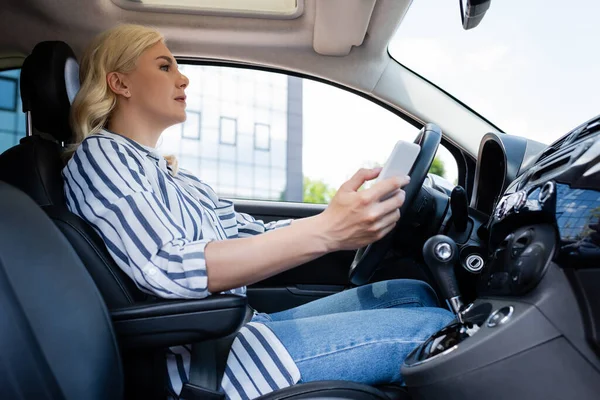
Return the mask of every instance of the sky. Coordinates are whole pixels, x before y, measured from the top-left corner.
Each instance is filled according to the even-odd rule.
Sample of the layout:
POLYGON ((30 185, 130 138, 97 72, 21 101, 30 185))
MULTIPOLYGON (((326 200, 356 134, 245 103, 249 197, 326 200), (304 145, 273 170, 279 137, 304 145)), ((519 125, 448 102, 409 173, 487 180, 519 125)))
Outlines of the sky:
MULTIPOLYGON (((458 0, 415 0, 390 44, 390 54, 397 60, 446 90, 506 132, 549 144, 576 126, 600 113, 600 54, 597 50, 598 29, 595 20, 600 13, 600 0, 584 0, 570 3, 556 0, 492 0, 491 7, 479 26, 469 31, 462 30, 458 0)), ((361 167, 384 162, 397 140, 413 140, 417 133, 414 128, 382 108, 354 95, 315 82, 305 81, 303 109, 304 121, 304 145, 303 154, 305 175, 337 187, 361 167)), ((446 162, 448 179, 452 182, 456 176, 456 167, 450 155, 442 152, 440 156, 446 162)))

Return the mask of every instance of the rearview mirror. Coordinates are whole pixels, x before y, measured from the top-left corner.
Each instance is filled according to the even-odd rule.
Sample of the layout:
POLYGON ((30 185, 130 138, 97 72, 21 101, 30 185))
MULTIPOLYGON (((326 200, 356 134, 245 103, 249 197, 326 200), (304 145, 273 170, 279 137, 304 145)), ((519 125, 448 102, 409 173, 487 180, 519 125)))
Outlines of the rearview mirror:
POLYGON ((474 28, 479 25, 490 6, 491 0, 459 0, 461 11, 462 24, 464 29, 467 30, 474 28))

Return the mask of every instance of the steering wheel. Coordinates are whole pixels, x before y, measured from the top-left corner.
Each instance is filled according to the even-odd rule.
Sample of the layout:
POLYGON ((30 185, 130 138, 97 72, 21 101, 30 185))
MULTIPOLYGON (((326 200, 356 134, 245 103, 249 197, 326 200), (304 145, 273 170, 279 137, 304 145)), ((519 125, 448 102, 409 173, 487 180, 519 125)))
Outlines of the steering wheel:
POLYGON ((441 130, 437 125, 429 123, 422 128, 414 142, 422 147, 409 174, 411 179, 410 183, 402 189, 405 191, 405 199, 404 203, 400 209, 401 217, 393 230, 383 238, 367 246, 357 250, 353 261, 350 268, 349 275, 350 282, 355 285, 364 285, 368 282, 379 264, 391 246, 393 234, 398 230, 408 226, 405 222, 410 219, 406 214, 411 208, 416 197, 420 190, 433 162, 438 148, 440 144, 442 135, 441 130))

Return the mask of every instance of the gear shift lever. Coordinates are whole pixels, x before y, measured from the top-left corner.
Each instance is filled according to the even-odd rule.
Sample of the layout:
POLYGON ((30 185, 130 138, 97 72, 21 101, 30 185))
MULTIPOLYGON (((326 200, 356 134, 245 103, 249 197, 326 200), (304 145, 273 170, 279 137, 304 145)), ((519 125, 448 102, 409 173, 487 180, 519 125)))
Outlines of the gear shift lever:
POLYGON ((458 248, 454 240, 444 235, 437 235, 428 239, 425 243, 423 249, 423 254, 425 262, 435 278, 444 296, 460 322, 463 323, 463 318, 461 313, 463 305, 460 297, 460 293, 454 270, 454 266, 459 259, 458 248))

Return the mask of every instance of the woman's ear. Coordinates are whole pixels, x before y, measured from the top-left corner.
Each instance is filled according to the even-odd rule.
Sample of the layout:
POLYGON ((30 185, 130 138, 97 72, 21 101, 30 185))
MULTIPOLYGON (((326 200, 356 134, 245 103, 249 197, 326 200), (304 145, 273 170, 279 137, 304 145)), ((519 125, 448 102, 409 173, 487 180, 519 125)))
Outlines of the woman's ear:
POLYGON ((128 86, 124 80, 124 76, 117 72, 110 72, 107 76, 107 82, 110 88, 115 94, 120 95, 127 98, 131 97, 131 93, 128 86))

